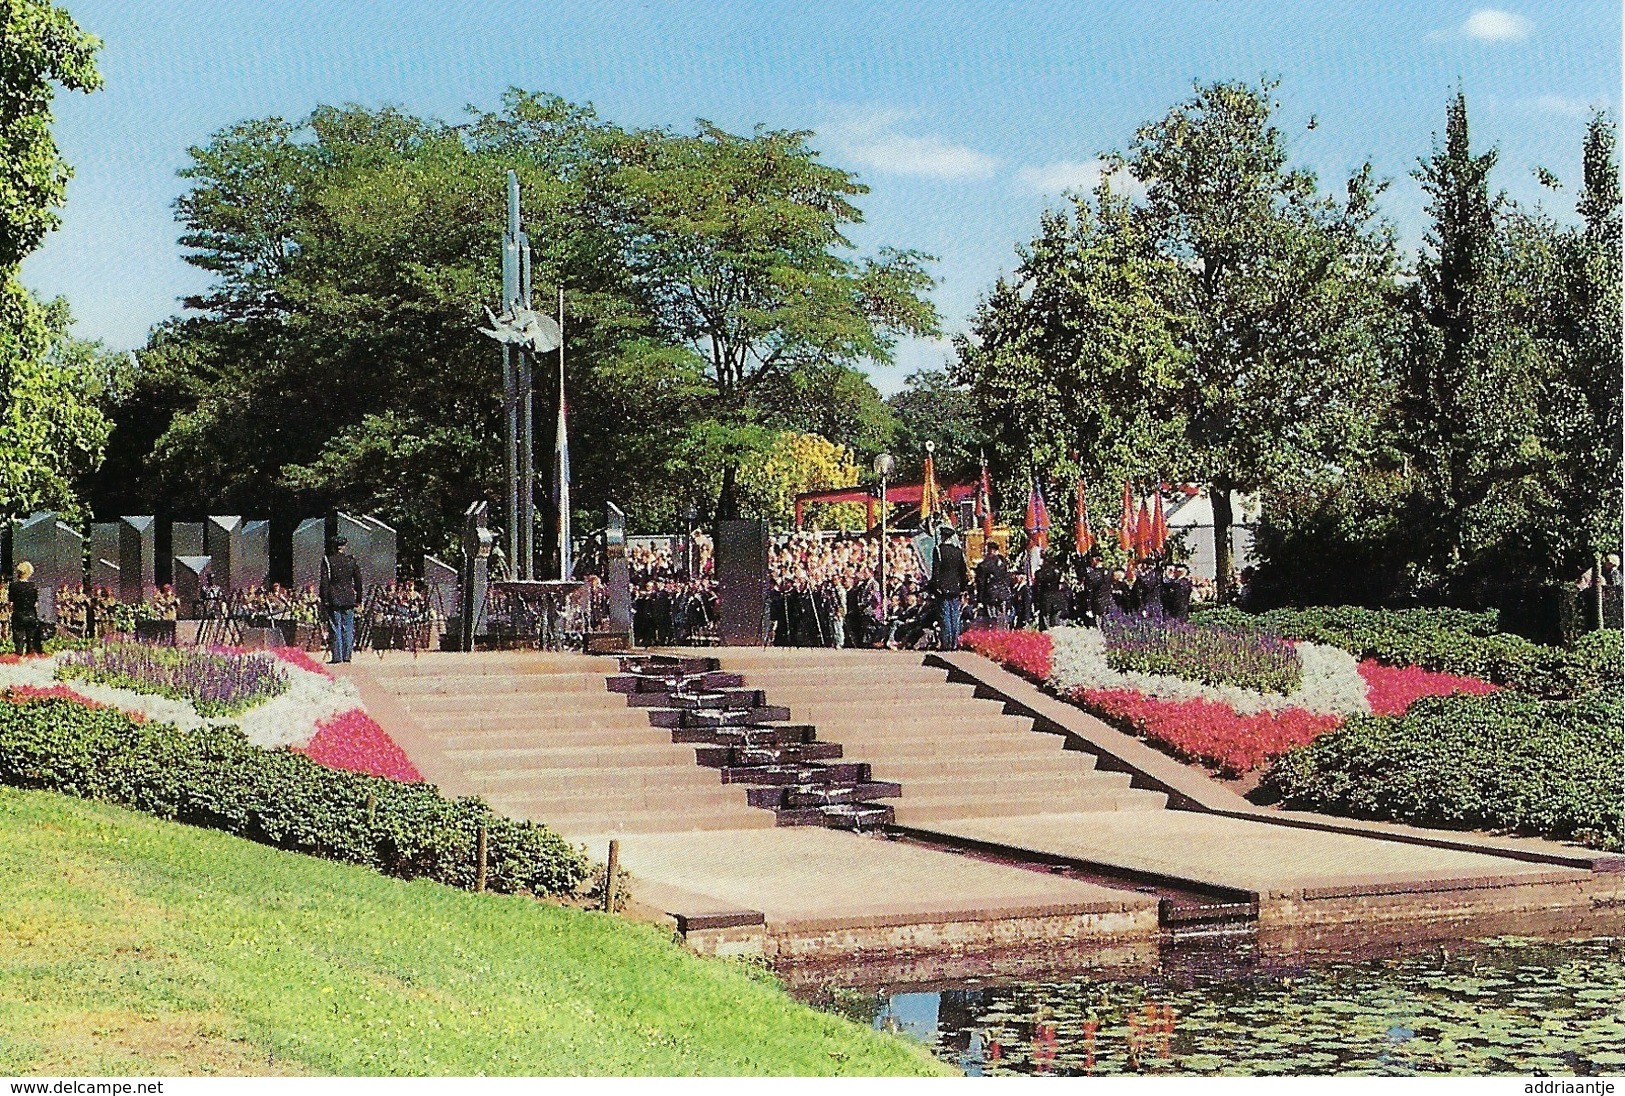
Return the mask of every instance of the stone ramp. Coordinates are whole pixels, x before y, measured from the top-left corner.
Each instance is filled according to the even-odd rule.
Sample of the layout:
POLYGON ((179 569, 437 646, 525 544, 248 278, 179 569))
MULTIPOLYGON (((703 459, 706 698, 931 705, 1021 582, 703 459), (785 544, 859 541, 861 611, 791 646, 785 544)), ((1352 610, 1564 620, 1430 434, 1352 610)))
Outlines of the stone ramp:
MULTIPOLYGON (((1158 929, 1157 897, 854 834, 814 826, 749 831, 620 836, 620 860, 634 878, 634 896, 657 909, 674 914, 691 942, 709 951, 766 953, 781 962, 828 960, 832 957, 976 951, 1074 945, 1080 940, 1098 944, 1153 940, 1158 929)), ((610 834, 587 839, 588 849, 599 856, 610 834)))
POLYGON ((719 784, 715 772, 697 767, 693 748, 673 743, 670 733, 650 726, 647 715, 606 689, 606 678, 617 671, 615 659, 530 652, 427 653, 416 655, 390 652, 379 658, 365 658, 345 667, 369 709, 425 775, 449 793, 478 795, 503 814, 545 823, 570 839, 599 834, 765 828, 774 825, 773 815, 748 807, 743 790, 719 784))

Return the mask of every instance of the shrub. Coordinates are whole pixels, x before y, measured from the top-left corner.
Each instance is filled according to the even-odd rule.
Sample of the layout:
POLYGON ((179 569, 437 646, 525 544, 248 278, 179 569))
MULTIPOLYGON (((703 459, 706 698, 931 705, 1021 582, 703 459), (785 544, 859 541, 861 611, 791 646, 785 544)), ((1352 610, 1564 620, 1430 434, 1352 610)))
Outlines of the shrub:
POLYGON ((1118 672, 1169 675, 1213 685, 1229 685, 1268 693, 1289 694, 1302 683, 1302 665, 1293 643, 1256 627, 1236 627, 1225 624, 1194 626, 1177 621, 1134 618, 1115 618, 1106 620, 1102 629, 1107 646, 1107 663, 1118 672))
POLYGON ((65 653, 55 673, 61 679, 82 679, 125 689, 190 702, 200 716, 227 716, 239 714, 288 690, 288 675, 272 655, 186 647, 170 647, 130 642, 110 642, 90 649, 65 653))
POLYGON ((1619 849, 1625 832, 1620 780, 1625 767, 1624 708, 1618 692, 1598 691, 1573 701, 1549 701, 1509 691, 1485 697, 1444 697, 1419 700, 1406 715, 1352 718, 1343 728, 1281 758, 1266 775, 1260 789, 1290 807, 1425 825, 1498 829, 1619 849))
POLYGON ((399 878, 426 878, 465 888, 474 884, 477 831, 482 823, 488 829, 488 888, 501 892, 566 893, 586 878, 588 867, 584 857, 546 827, 499 817, 477 798, 446 799, 430 784, 411 784, 325 768, 298 754, 254 747, 234 728, 210 728, 184 733, 164 724, 137 724, 118 712, 55 699, 17 705, 0 703, 0 783, 112 802, 163 818, 223 831, 283 849, 371 867, 399 878))
POLYGON ((1603 687, 1625 688, 1621 667, 1621 634, 1616 629, 1589 633, 1572 647, 1544 646, 1515 635, 1495 632, 1496 614, 1447 609, 1376 610, 1345 607, 1321 607, 1305 609, 1278 609, 1254 615, 1232 608, 1206 609, 1196 616, 1200 622, 1263 628, 1291 638, 1329 644, 1363 657, 1399 666, 1417 665, 1429 670, 1478 678, 1545 697, 1573 698, 1603 687))

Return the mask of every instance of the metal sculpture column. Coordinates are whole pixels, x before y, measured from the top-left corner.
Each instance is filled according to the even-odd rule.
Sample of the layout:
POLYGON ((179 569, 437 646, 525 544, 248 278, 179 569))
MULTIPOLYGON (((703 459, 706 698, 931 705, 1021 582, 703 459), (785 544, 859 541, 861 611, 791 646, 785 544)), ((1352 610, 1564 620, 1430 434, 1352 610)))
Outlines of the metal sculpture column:
POLYGON ((521 580, 535 579, 535 490, 532 355, 547 353, 563 346, 559 324, 531 309, 531 254, 529 241, 521 227, 517 173, 508 171, 507 222, 503 248, 503 313, 499 316, 487 311, 492 327, 479 330, 499 342, 503 354, 507 545, 514 576, 521 580))

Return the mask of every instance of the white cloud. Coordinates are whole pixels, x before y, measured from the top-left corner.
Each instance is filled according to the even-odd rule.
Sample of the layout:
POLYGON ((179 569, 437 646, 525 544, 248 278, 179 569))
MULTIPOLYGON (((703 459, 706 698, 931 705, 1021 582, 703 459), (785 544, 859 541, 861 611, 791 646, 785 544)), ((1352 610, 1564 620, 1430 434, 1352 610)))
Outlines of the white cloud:
POLYGON ((1592 108, 1587 102, 1579 99, 1553 94, 1546 94, 1534 99, 1532 104, 1538 112, 1574 118, 1583 118, 1590 115, 1592 108))
POLYGON ((912 114, 894 111, 881 111, 837 121, 819 131, 838 155, 881 173, 951 180, 977 180, 992 177, 998 164, 994 158, 967 146, 954 143, 936 135, 918 135, 899 132, 899 126, 912 118, 912 114))
POLYGON ((1533 28, 1530 20, 1518 14, 1498 9, 1481 9, 1472 13, 1461 27, 1461 34, 1468 38, 1489 42, 1506 42, 1521 41, 1528 38, 1533 28))
MULTIPOLYGON (((1017 172, 1017 180, 1033 191, 1043 194, 1055 194, 1070 191, 1085 194, 1090 193, 1096 188, 1107 171, 1107 164, 1099 158, 1082 161, 1058 161, 1047 164, 1024 167, 1017 172)), ((1144 186, 1125 171, 1118 171, 1113 178, 1114 189, 1119 193, 1135 197, 1144 197, 1144 186)))

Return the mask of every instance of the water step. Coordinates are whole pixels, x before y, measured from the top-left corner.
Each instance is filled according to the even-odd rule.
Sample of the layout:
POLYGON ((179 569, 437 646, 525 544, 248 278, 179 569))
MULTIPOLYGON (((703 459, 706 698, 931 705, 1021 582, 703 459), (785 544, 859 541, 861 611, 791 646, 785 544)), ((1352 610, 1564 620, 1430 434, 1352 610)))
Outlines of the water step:
POLYGON ((763 724, 788 721, 791 717, 788 707, 769 705, 762 705, 757 707, 733 709, 647 708, 650 724, 657 727, 671 728, 706 725, 711 721, 726 723, 763 724))
POLYGON ((720 770, 723 783, 754 784, 761 785, 867 783, 872 779, 868 763, 854 762, 841 762, 831 764, 725 767, 720 770))
POLYGON ((702 746, 695 749, 696 761, 702 766, 713 768, 794 765, 817 761, 830 761, 842 757, 842 747, 839 743, 813 742, 770 746, 702 746))
POLYGON ((721 671, 709 671, 704 673, 683 675, 627 674, 610 676, 606 680, 609 691, 622 694, 656 692, 661 693, 688 692, 742 687, 743 675, 721 671))
POLYGON ((809 743, 816 740, 816 728, 808 724, 762 725, 724 726, 712 728, 673 728, 670 733, 671 741, 675 743, 713 745, 745 745, 760 746, 809 743))
POLYGON ((747 802, 754 806, 768 809, 803 808, 898 797, 901 793, 900 784, 884 781, 870 781, 864 783, 845 785, 797 785, 753 787, 747 789, 747 802))
POLYGON ((624 674, 684 675, 701 674, 719 669, 718 659, 706 657, 680 657, 660 655, 642 655, 638 656, 620 656, 618 660, 620 672, 624 674))
POLYGON ((810 825, 844 829, 868 829, 892 824, 894 812, 890 806, 853 803, 794 810, 775 811, 777 826, 803 826, 810 825))

